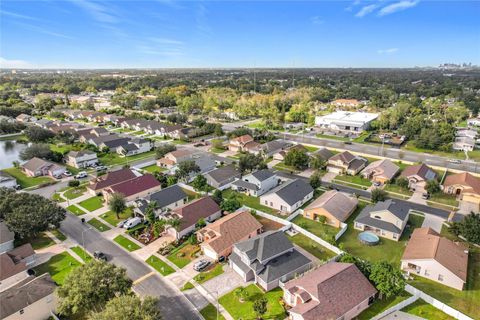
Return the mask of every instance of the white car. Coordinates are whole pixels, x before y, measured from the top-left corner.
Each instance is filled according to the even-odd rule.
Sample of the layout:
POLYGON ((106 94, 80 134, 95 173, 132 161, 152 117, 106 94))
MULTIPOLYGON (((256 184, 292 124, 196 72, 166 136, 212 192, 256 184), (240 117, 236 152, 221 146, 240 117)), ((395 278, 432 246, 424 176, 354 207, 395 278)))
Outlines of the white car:
POLYGON ((84 178, 88 176, 87 172, 83 171, 79 172, 76 176, 75 174, 75 177, 73 178, 78 179, 84 178))
POLYGON ((133 217, 135 218, 131 218, 128 220, 123 224, 123 228, 128 230, 142 223, 142 219, 138 217, 133 217))

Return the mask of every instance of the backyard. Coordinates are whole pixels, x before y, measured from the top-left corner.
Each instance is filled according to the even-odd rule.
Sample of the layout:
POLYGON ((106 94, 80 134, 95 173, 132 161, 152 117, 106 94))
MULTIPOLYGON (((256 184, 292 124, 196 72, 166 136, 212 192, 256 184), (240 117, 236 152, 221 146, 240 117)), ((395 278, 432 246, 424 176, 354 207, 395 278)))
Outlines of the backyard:
POLYGON ((292 237, 288 236, 288 237, 292 242, 305 250, 317 258, 322 261, 327 261, 335 256, 336 254, 313 240, 302 234, 298 234, 292 237))
POLYGON ((16 178, 18 184, 23 188, 27 188, 47 183, 55 182, 52 178, 46 176, 34 177, 29 177, 24 174, 21 169, 17 168, 10 168, 1 170, 6 172, 15 178, 16 178))
POLYGON ((323 223, 318 222, 310 219, 305 218, 301 215, 299 215, 293 219, 292 222, 297 225, 306 230, 327 241, 329 241, 341 230, 323 223))
POLYGON ((75 268, 82 264, 74 258, 67 252, 63 252, 52 257, 46 262, 34 268, 35 274, 40 275, 45 273, 49 273, 54 281, 59 285, 62 285, 64 281, 66 276, 75 268))
POLYGON ((78 203, 78 205, 90 212, 97 210, 103 207, 104 203, 104 200, 102 196, 95 196, 78 203))
POLYGON ((175 272, 175 270, 170 266, 155 255, 151 255, 146 261, 147 265, 148 264, 160 273, 161 275, 166 276, 175 272))
POLYGON ((228 198, 232 196, 235 196, 239 200, 241 204, 249 207, 253 209, 261 211, 277 216, 286 217, 284 216, 279 215, 277 211, 271 208, 264 206, 260 204, 260 198, 251 196, 238 192, 234 191, 230 189, 227 189, 223 191, 223 198, 228 198))
POLYGON ((148 166, 142 168, 142 170, 149 172, 149 173, 160 172, 166 171, 168 169, 160 167, 155 164, 148 166))
POLYGON ((177 267, 182 268, 189 264, 192 260, 196 258, 196 254, 200 251, 200 247, 197 245, 193 245, 186 242, 181 245, 173 250, 167 257, 167 259, 174 263, 177 267))
POLYGON ((400 310, 406 313, 421 317, 425 319, 446 320, 451 320, 455 319, 442 311, 429 304, 422 299, 418 299, 413 303, 400 310))
POLYGON ((388 298, 380 299, 376 299, 373 304, 369 306, 369 308, 365 310, 357 316, 357 320, 368 320, 380 313, 384 311, 405 300, 411 296, 410 294, 404 291, 404 292, 396 296, 388 298))

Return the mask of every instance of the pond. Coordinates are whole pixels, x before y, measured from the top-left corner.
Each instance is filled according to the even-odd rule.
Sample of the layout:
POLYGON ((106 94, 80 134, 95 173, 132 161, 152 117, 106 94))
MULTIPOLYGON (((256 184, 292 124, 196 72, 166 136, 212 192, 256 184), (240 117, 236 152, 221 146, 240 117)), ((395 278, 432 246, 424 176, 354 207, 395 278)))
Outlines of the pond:
POLYGON ((17 161, 22 162, 19 157, 20 152, 27 147, 27 144, 18 142, 14 140, 7 140, 3 141, 0 141, 0 169, 4 169, 13 167, 13 161, 17 161))

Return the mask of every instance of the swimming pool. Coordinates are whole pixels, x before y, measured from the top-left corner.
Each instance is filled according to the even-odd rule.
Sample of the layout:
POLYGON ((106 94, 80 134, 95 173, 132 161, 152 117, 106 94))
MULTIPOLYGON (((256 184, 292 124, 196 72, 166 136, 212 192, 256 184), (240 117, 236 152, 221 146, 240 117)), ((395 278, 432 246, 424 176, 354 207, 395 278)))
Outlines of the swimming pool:
POLYGON ((378 244, 380 240, 378 236, 375 234, 371 232, 367 231, 363 232, 361 232, 358 236, 359 241, 366 245, 373 246, 378 244))

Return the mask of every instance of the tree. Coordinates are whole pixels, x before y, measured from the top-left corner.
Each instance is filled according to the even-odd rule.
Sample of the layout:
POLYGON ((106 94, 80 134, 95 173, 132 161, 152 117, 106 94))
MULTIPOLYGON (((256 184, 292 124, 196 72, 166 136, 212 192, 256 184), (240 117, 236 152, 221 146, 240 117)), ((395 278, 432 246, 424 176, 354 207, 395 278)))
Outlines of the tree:
POLYGON ((127 277, 126 270, 109 263, 97 260, 91 260, 91 261, 72 270, 66 277, 63 285, 57 288, 56 293, 59 299, 58 308, 58 312, 63 315, 68 316, 76 314, 84 315, 91 311, 100 312, 109 300, 119 295, 128 293, 132 285, 132 281, 127 277))
POLYGON ((322 182, 321 181, 322 174, 318 171, 316 171, 311 175, 310 180, 310 184, 312 187, 312 188, 316 189, 320 187, 322 182))
POLYGON ((34 142, 44 142, 54 137, 55 135, 54 133, 49 130, 47 130, 37 126, 28 126, 24 131, 25 134, 29 140, 29 141, 34 142))
POLYGON ((68 181, 68 186, 71 187, 78 187, 80 185, 80 181, 78 180, 72 180, 68 181))
POLYGON ((204 218, 200 218, 197 222, 195 226, 196 226, 197 229, 200 229, 206 226, 206 223, 204 218))
POLYGON ((176 176, 168 176, 167 179, 167 186, 171 186, 176 184, 178 180, 176 176))
POLYGON ((161 319, 161 315, 157 305, 158 299, 148 296, 142 299, 131 293, 130 295, 122 295, 113 298, 107 302, 104 309, 100 312, 91 314, 88 320, 106 320, 117 319, 140 320, 157 320, 161 319))
POLYGON ((177 231, 179 230, 181 224, 181 220, 178 218, 171 218, 173 219, 169 219, 167 223, 168 225, 177 231))
POLYGON ((23 160, 29 160, 35 157, 47 160, 51 160, 54 157, 52 152, 47 144, 32 144, 21 151, 19 157, 23 160))
POLYGON ((221 124, 215 124, 215 127, 214 132, 215 136, 223 136, 224 134, 224 132, 221 124))
POLYGON ((116 214, 117 219, 121 219, 120 218, 119 214, 126 210, 127 206, 123 194, 119 193, 113 193, 110 198, 108 203, 109 207, 110 210, 116 214))
POLYGON ((222 210, 229 212, 233 212, 240 208, 241 207, 241 203, 239 201, 236 197, 229 197, 231 198, 224 199, 220 206, 222 210))
POLYGON ((164 157, 167 153, 171 152, 176 150, 176 146, 172 144, 166 143, 159 146, 155 149, 157 159, 164 157))
POLYGON ((386 262, 380 262, 372 265, 371 272, 369 278, 375 285, 378 291, 387 298, 397 295, 403 291, 405 287, 405 280, 403 276, 401 271, 393 266, 386 262))
POLYGON ((302 170, 308 167, 309 161, 309 157, 305 151, 294 148, 293 147, 285 156, 284 163, 289 166, 292 166, 297 169, 302 170))
POLYGON ((202 175, 197 175, 194 179, 192 183, 192 185, 196 191, 206 191, 208 190, 208 186, 207 179, 202 175))
POLYGON ((256 315, 257 315, 257 319, 262 319, 262 316, 267 312, 267 308, 268 302, 267 298, 263 297, 254 301, 253 305, 253 309, 256 315))
POLYGON ((242 173, 246 171, 252 171, 255 169, 260 169, 261 165, 264 163, 262 158, 261 155, 256 155, 248 153, 244 153, 240 155, 239 160, 239 169, 242 173))
POLYGON ((213 195, 211 196, 214 201, 219 205, 222 203, 223 199, 223 194, 221 190, 216 189, 213 193, 213 195))
POLYGON ((245 287, 238 287, 234 292, 235 295, 239 300, 242 304, 248 297, 248 293, 245 287))
POLYGON ((162 188, 166 188, 168 186, 167 175, 161 172, 157 171, 156 170, 153 174, 156 179, 161 185, 162 188))
POLYGON ((466 240, 475 244, 480 244, 480 214, 476 214, 472 212, 470 214, 464 217, 464 219, 458 222, 453 222, 449 230, 457 236, 463 236, 466 240))
POLYGON ((176 177, 180 180, 182 180, 188 178, 192 173, 196 173, 200 172, 200 167, 192 160, 188 160, 180 163, 176 172, 175 173, 176 177))
POLYGON ((155 237, 158 237, 164 232, 167 225, 167 221, 164 219, 160 219, 154 222, 153 230, 155 237))
POLYGON ((408 189, 409 185, 409 182, 407 178, 403 177, 400 177, 396 179, 396 183, 399 187, 404 189, 408 189))
POLYGON ((60 227, 60 223, 65 219, 66 211, 51 200, 35 194, 25 193, 17 193, 13 190, 4 188, 0 188, 0 220, 4 220, 9 230, 15 233, 16 236, 21 239, 27 239, 35 237, 41 232, 47 231, 51 228, 56 228, 60 227))
POLYGON ((186 122, 187 120, 187 116, 182 114, 171 114, 167 116, 167 121, 176 124, 182 124, 186 122))
POLYGON ((158 205, 156 201, 150 201, 146 209, 146 216, 147 220, 151 226, 153 226, 156 220, 156 210, 158 207, 158 205))
POLYGON ((375 188, 371 193, 371 199, 373 203, 382 202, 380 201, 385 201, 387 194, 384 190, 377 188, 375 188))
POLYGON ((326 162, 321 155, 317 154, 310 157, 310 167, 314 169, 319 170, 324 168, 326 164, 326 162))
POLYGON ((435 179, 431 180, 428 180, 426 184, 425 189, 429 194, 434 194, 440 192, 440 186, 439 182, 435 179))

